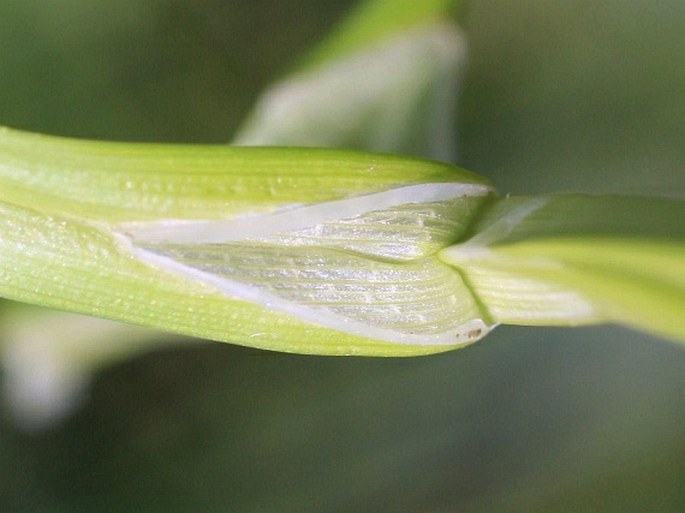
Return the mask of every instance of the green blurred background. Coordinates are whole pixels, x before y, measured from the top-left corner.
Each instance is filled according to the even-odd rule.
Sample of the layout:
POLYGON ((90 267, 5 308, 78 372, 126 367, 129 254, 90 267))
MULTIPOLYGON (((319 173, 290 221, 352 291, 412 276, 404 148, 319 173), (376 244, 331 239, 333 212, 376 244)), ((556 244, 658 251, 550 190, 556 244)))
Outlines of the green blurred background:
MULTIPOLYGON (((281 355, 210 342, 163 349, 108 367, 96 377, 85 406, 53 429, 32 433, 17 429, 6 411, 0 414, 0 512, 140 511, 325 512, 685 512, 685 353, 681 347, 616 327, 578 329, 500 328, 484 341, 462 351, 415 359, 349 359, 281 355)), ((577 190, 685 195, 685 3, 680 1, 626 0, 471 0, 462 14, 470 49, 459 113, 459 164, 491 178, 502 192, 524 193, 577 190)), ((344 15, 353 2, 326 0, 61 0, 0 0, 0 124, 63 135, 126 140, 213 142, 228 141, 262 88, 283 74, 344 15)))

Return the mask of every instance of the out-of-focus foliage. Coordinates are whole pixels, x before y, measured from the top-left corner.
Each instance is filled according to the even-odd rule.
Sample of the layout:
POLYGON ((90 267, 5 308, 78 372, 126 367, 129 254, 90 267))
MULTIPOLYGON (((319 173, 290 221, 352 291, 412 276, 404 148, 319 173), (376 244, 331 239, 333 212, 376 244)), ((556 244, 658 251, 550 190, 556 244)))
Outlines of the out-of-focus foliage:
POLYGON ((196 142, 226 142, 264 86, 291 67, 299 55, 304 54, 312 43, 323 37, 353 2, 331 0, 222 2, 214 0, 187 2, 171 0, 67 0, 63 2, 48 0, 3 0, 0 4, 0 114, 5 125, 53 134, 109 139, 196 142))
POLYGON ((573 191, 685 195, 685 145, 681 144, 685 126, 685 69, 679 57, 685 49, 685 3, 674 0, 651 2, 647 0, 574 0, 565 2, 478 0, 469 2, 468 33, 471 59, 466 88, 462 97, 461 165, 490 177, 504 192, 531 194, 539 192, 573 191))
MULTIPOLYGON (((567 330, 510 328, 497 331, 487 342, 463 351, 414 360, 327 359, 262 353, 223 345, 204 345, 156 353, 111 368, 101 374, 84 409, 58 429, 33 435, 17 432, 7 419, 0 420, 0 510, 37 512, 98 511, 378 511, 675 512, 684 510, 685 356, 680 349, 618 328, 567 330)), ((466 18, 471 54, 460 116, 460 164, 490 177, 503 191, 530 192, 567 190, 653 192, 683 191, 685 155, 681 141, 685 126, 685 68, 678 65, 685 48, 685 9, 679 1, 571 2, 472 0, 466 18)), ((225 141, 263 85, 277 76, 342 13, 345 3, 320 1, 182 2, 164 0, 137 2, 8 0, 0 4, 0 120, 6 124, 45 132, 124 139, 225 141)))

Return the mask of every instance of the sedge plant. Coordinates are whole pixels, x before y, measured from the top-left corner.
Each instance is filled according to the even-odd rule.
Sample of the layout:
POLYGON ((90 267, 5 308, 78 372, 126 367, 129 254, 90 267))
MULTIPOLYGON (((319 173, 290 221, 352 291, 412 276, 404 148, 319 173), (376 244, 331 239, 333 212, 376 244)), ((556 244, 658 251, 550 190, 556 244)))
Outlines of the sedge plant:
POLYGON ((608 322, 620 323, 685 342, 685 200, 674 198, 568 194, 521 197, 501 196, 485 178, 436 159, 450 160, 450 120, 443 113, 461 64, 464 42, 450 21, 452 2, 376 2, 369 3, 292 75, 267 92, 231 145, 173 145, 85 141, 0 128, 0 295, 12 300, 117 320, 176 333, 266 349, 309 354, 397 356, 421 355, 454 349, 479 340, 499 324, 572 326, 608 322), (362 147, 369 151, 315 148, 307 146, 362 147), (431 159, 392 154, 388 151, 429 155, 431 159), (331 95, 339 99, 337 110, 327 108, 331 95), (391 6, 396 16, 381 15, 391 6), (411 66, 396 67, 397 58, 411 66), (397 80, 381 80, 390 72, 397 80), (346 86, 335 89, 344 76, 346 86))

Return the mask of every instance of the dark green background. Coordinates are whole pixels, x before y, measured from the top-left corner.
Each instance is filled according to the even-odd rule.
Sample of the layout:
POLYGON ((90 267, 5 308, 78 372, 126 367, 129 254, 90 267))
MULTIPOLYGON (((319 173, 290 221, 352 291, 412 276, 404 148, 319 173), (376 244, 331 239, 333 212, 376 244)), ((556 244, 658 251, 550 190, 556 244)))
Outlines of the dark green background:
MULTIPOLYGON (((461 351, 415 359, 355 359, 290 356, 210 343, 160 351, 108 368, 97 377, 88 404, 58 428, 34 435, 17 431, 6 416, 0 418, 0 512, 214 512, 581 512, 680 512, 685 510, 685 352, 681 347, 618 327, 575 329, 500 328, 481 343, 461 351)), ((460 164, 491 178, 504 193, 579 190, 685 195, 685 3, 678 1, 621 1, 473 0, 464 13, 471 51, 459 112, 460 164)), ((303 0, 220 1, 216 0, 0 0, 0 124, 66 135, 132 140, 226 142, 262 87, 283 73, 344 14, 351 2, 303 0)))

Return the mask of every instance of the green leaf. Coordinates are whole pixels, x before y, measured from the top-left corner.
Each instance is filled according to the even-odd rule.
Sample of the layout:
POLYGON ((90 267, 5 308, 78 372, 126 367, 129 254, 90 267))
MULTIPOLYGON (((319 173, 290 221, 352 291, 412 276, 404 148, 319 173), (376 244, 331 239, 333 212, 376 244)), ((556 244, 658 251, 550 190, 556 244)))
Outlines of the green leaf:
POLYGON ((575 195, 570 194, 535 198, 509 198, 495 203, 476 225, 471 238, 465 242, 442 251, 441 258, 459 268, 487 310, 493 322, 541 325, 549 324, 570 325, 603 322, 618 322, 675 339, 685 341, 685 201, 669 198, 575 195))
POLYGON ((0 200, 26 206, 40 205, 44 210, 108 221, 163 218, 184 219, 202 218, 209 219, 268 212, 287 204, 329 201, 353 195, 381 191, 400 185, 431 182, 438 183, 464 179, 471 183, 486 183, 483 179, 449 165, 407 157, 365 154, 346 151, 293 148, 241 148, 225 145, 164 145, 86 141, 41 135, 0 128, 0 200))

